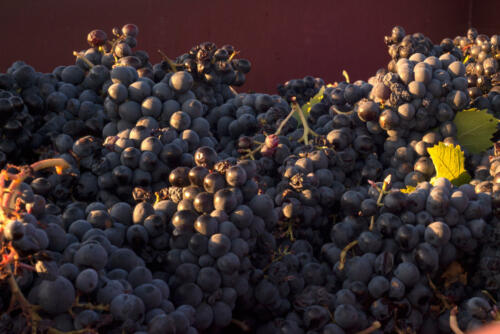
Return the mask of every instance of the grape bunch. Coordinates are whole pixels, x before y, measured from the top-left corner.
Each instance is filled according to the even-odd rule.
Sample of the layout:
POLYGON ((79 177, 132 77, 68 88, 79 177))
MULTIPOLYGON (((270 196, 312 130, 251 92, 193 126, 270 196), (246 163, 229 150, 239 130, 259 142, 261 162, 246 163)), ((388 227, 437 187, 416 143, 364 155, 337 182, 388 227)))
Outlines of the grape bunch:
POLYGON ((286 82, 282 84, 278 85, 277 90, 280 96, 290 103, 293 97, 301 105, 309 101, 313 96, 317 94, 321 87, 325 85, 324 79, 316 77, 307 76, 301 79, 293 79, 286 82))
POLYGON ((235 90, 231 86, 242 86, 246 80, 245 75, 251 70, 251 64, 249 60, 235 58, 240 53, 231 45, 225 45, 219 48, 213 42, 204 42, 193 47, 187 52, 172 60, 160 50, 159 51, 163 61, 152 66, 152 79, 156 82, 160 81, 169 74, 175 73, 179 71, 185 71, 191 74, 193 82, 193 93, 202 103, 210 108, 220 105, 235 95, 235 90))
MULTIPOLYGON (((467 36, 457 36, 453 41, 456 46, 462 49, 465 57, 465 63, 469 89, 468 90, 470 96, 473 100, 489 93, 493 88, 499 84, 498 63, 499 41, 498 35, 489 36, 482 34, 478 34, 477 29, 471 28, 467 31, 467 36)), ((495 106, 499 103, 497 102, 495 106)))
POLYGON ((436 45, 427 37, 421 33, 407 34, 404 28, 400 26, 394 26, 390 36, 385 36, 384 41, 388 48, 388 52, 392 60, 391 61, 389 67, 393 66, 401 58, 410 58, 411 54, 420 53, 426 56, 439 56, 445 53, 449 53, 458 58, 462 55, 459 49, 454 45, 453 40, 446 38, 438 45, 436 45))
POLYGON ((153 79, 154 74, 152 65, 149 61, 149 54, 143 50, 133 50, 137 45, 137 37, 139 33, 139 28, 134 24, 125 24, 122 28, 114 27, 112 30, 112 37, 110 40, 105 31, 98 29, 93 30, 87 34, 87 41, 90 47, 88 49, 73 53, 77 58, 75 64, 85 70, 89 70, 98 65, 102 65, 110 69, 117 66, 129 66, 136 69, 140 77, 145 77, 153 79))
POLYGON ((472 329, 491 319, 490 313, 494 307, 478 285, 472 294, 466 286, 460 271, 454 273, 450 268, 462 265, 473 267, 480 243, 488 238, 489 224, 482 218, 491 215, 491 198, 483 193, 476 194, 470 185, 455 187, 445 179, 437 179, 435 187, 426 182, 419 183, 416 191, 408 195, 395 190, 381 189, 379 184, 372 188, 357 191, 349 190, 341 202, 341 208, 346 214, 345 219, 331 227, 331 241, 323 245, 319 257, 313 256, 313 249, 309 243, 299 240, 273 258, 269 265, 258 271, 262 280, 255 288, 255 302, 249 303, 257 315, 270 322, 260 328, 260 333, 270 333, 281 328, 293 328, 297 330, 330 330, 336 333, 357 332, 370 327, 389 333, 400 331, 431 331, 434 327, 449 333, 450 304, 462 305, 457 317, 461 328, 472 329), (446 311, 435 317, 423 316, 435 309, 446 311), (259 313, 255 303, 264 303, 265 312, 259 313), (270 299, 262 296, 277 296, 270 299), (375 205, 381 201, 382 207, 375 205), (288 302, 281 300, 288 297, 288 302))

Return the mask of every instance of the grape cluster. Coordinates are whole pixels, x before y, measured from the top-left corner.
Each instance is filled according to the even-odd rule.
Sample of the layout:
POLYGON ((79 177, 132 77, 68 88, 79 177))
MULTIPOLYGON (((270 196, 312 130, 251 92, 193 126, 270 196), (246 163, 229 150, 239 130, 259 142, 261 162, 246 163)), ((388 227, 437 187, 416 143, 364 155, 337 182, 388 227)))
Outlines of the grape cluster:
POLYGON ((403 27, 399 26, 394 26, 390 36, 385 36, 384 39, 385 43, 388 47, 388 53, 392 59, 389 65, 389 67, 393 66, 400 58, 408 58, 413 54, 420 53, 426 56, 439 56, 444 53, 449 53, 458 58, 462 55, 460 51, 454 44, 452 39, 447 38, 442 41, 439 45, 435 45, 430 39, 421 33, 416 33, 408 35, 403 27))
POLYGON ((301 105, 309 101, 313 96, 317 94, 321 87, 325 85, 324 79, 316 77, 307 76, 301 79, 293 79, 288 81, 283 84, 278 85, 277 90, 280 96, 282 96, 286 101, 291 102, 293 98, 301 105))
MULTIPOLYGON (((176 58, 175 65, 192 74, 195 79, 196 85, 194 92, 199 99, 208 106, 213 107, 221 104, 234 95, 231 86, 241 87, 245 82, 246 76, 251 70, 251 62, 243 58, 235 58, 240 53, 231 45, 224 45, 219 48, 212 42, 205 42, 191 48, 189 51, 176 58)), ((158 66, 165 66, 164 62, 158 66)))
POLYGON ((315 256, 312 245, 303 240, 297 240, 286 248, 281 248, 265 267, 256 270, 252 276, 257 282, 250 300, 241 302, 245 312, 253 311, 252 317, 268 322, 259 328, 258 333, 270 333, 291 328, 297 332, 311 330, 338 333, 357 332, 374 325, 384 332, 431 330, 436 327, 445 332, 450 331, 449 323, 450 313, 446 312, 436 319, 424 316, 433 309, 445 308, 449 303, 463 305, 457 319, 461 328, 473 329, 489 318, 492 307, 485 294, 467 297, 467 288, 463 280, 457 278, 444 282, 441 268, 447 268, 460 262, 471 266, 475 265, 468 260, 477 256, 478 245, 488 239, 489 227, 483 218, 491 214, 491 199, 484 193, 476 194, 472 186, 453 187, 447 179, 438 179, 435 187, 426 182, 420 183, 416 191, 408 195, 395 190, 382 193, 382 209, 377 207, 381 189, 374 188, 346 191, 341 201, 341 209, 346 215, 345 219, 331 227, 331 241, 323 244, 320 255, 315 256))
POLYGON ((428 180, 436 172, 426 149, 441 141, 450 144, 457 144, 457 128, 453 122, 456 112, 465 108, 470 102, 467 92, 467 80, 465 74, 465 66, 455 57, 448 52, 438 57, 434 56, 426 57, 422 53, 411 54, 409 59, 400 57, 393 72, 380 71, 368 81, 373 85, 369 100, 360 101, 357 106, 357 112, 360 119, 366 122, 367 129, 372 133, 385 135, 385 139, 380 159, 386 169, 384 173, 393 175, 395 185, 400 187, 413 186, 424 180, 428 180))
POLYGON ((499 84, 498 64, 499 40, 499 35, 488 36, 483 34, 479 34, 476 29, 472 28, 467 31, 467 36, 457 36, 453 41, 456 46, 462 49, 466 60, 465 64, 468 82, 468 92, 471 98, 474 99, 489 93, 493 88, 499 84))
POLYGON ((32 104, 26 106, 23 98, 15 91, 19 88, 18 81, 23 83, 25 79, 31 81, 30 85, 35 83, 35 73, 32 67, 21 62, 16 62, 13 66, 9 68, 8 73, 0 74, 0 114, 2 115, 0 121, 0 134, 3 138, 0 147, 0 164, 3 168, 7 161, 18 162, 24 161, 18 148, 22 150, 29 150, 31 145, 32 132, 35 128, 37 121, 34 116, 41 106, 42 100, 35 97, 31 100, 32 104))
POLYGON ((139 33, 139 28, 134 24, 126 24, 121 29, 116 27, 112 28, 112 34, 113 38, 109 39, 105 31, 98 29, 91 31, 87 36, 87 42, 91 48, 78 52, 73 52, 77 58, 75 64, 86 70, 90 70, 96 65, 102 65, 110 69, 117 66, 129 66, 136 69, 140 77, 145 77, 153 79, 154 75, 153 67, 149 60, 149 54, 143 50, 133 50, 137 45, 137 37, 139 33))

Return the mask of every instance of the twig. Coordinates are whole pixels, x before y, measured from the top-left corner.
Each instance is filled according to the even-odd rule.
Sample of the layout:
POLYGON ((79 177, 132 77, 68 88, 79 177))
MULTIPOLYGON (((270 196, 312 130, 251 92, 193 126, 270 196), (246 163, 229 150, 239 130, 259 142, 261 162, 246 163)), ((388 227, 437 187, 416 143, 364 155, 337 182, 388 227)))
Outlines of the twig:
POLYGON ((177 67, 183 66, 174 62, 164 53, 160 50, 158 50, 158 52, 161 56, 163 61, 167 62, 172 72, 174 72, 174 73, 178 71, 177 67))
MULTIPOLYGON (((288 114, 286 118, 282 121, 277 129, 274 133, 277 137, 280 133, 284 126, 292 116, 294 114, 295 110, 292 108, 291 112, 288 114)), ((259 151, 265 144, 266 143, 262 143, 258 145, 256 149, 252 150, 248 153, 241 157, 242 159, 249 158, 249 157, 253 159, 253 155, 259 151)))
POLYGON ((319 135, 312 130, 311 130, 303 113, 301 108, 298 104, 297 102, 292 102, 292 111, 294 107, 298 114, 301 120, 303 127, 303 133, 302 137, 297 141, 302 142, 304 142, 307 146, 309 143, 308 137, 310 133, 312 136, 317 136, 319 135))
POLYGON ((343 270, 345 265, 346 260, 347 252, 358 244, 358 240, 355 240, 351 242, 341 251, 340 256, 339 270, 343 270))
POLYGON ((346 70, 344 70, 343 69, 342 74, 346 80, 347 83, 350 83, 350 79, 348 74, 346 70))
POLYGON ((93 68, 94 66, 94 64, 89 60, 85 57, 81 55, 81 53, 74 51, 73 50, 73 55, 85 62, 90 68, 93 68))
MULTIPOLYGON (((379 196, 376 203, 377 207, 383 206, 382 201, 383 197, 387 190, 387 189, 391 182, 391 174, 389 174, 384 180, 383 182, 382 189, 379 190, 379 196)), ((374 228, 375 224, 375 215, 374 215, 371 217, 369 229, 371 232, 374 228)))
POLYGON ((456 307, 455 305, 450 311, 450 318, 449 323, 450 327, 454 334, 465 334, 459 327, 457 319, 458 309, 457 305, 456 307))
POLYGON ((250 332, 251 330, 251 328, 243 321, 235 319, 232 319, 231 322, 232 323, 236 325, 238 327, 244 332, 250 332))
POLYGON ((356 333, 357 334, 369 334, 373 332, 381 327, 381 323, 378 321, 374 321, 371 326, 367 328, 356 333))

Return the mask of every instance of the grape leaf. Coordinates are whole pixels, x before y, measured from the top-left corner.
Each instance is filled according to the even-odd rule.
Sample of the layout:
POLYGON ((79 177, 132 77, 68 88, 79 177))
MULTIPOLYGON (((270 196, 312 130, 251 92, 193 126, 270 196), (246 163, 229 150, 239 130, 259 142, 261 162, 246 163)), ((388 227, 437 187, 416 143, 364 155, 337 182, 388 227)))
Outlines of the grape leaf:
POLYGON ((479 153, 491 147, 493 143, 492 143, 491 139, 493 135, 497 130, 497 127, 499 120, 492 115, 487 113, 487 109, 479 110, 475 108, 471 108, 457 113, 453 122, 457 128, 457 137, 458 141, 462 147, 472 153, 479 153))
POLYGON ((415 191, 416 189, 416 187, 409 185, 407 185, 405 189, 401 189, 400 192, 404 193, 409 194, 415 191))
MULTIPOLYGON (((318 103, 323 99, 323 95, 325 90, 325 86, 322 86, 318 92, 318 93, 313 96, 308 102, 301 106, 301 109, 304 116, 306 120, 308 119, 311 108, 318 103)), ((295 113, 294 112, 294 117, 299 123, 300 125, 302 122, 300 116, 295 113)))
POLYGON ((433 184, 436 178, 442 177, 446 178, 455 185, 459 186, 470 181, 471 178, 465 169, 465 159, 464 154, 459 145, 455 146, 450 144, 448 145, 440 141, 437 145, 427 149, 436 170, 436 176, 429 181, 433 184))

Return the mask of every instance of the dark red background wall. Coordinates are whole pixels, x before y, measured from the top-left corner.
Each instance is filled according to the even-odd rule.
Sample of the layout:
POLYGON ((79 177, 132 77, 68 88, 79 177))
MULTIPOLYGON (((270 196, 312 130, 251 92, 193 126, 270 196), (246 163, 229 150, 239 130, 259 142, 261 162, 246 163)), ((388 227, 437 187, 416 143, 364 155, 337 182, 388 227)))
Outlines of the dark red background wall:
POLYGON ((290 79, 308 75, 319 76, 330 82, 342 79, 341 72, 345 68, 353 80, 367 78, 388 62, 388 55, 382 38, 395 25, 401 25, 409 32, 423 32, 437 44, 442 38, 465 34, 469 25, 475 26, 482 32, 489 34, 500 33, 499 13, 500 1, 494 0, 409 0, 374 1, 350 0, 329 0, 312 1, 296 0, 276 1, 270 0, 234 1, 214 0, 209 1, 185 0, 177 1, 129 0, 112 1, 96 0, 26 0, 12 1, 2 0, 0 4, 0 71, 4 72, 13 61, 22 59, 40 71, 51 71, 55 66, 74 62, 72 51, 87 48, 86 35, 91 29, 100 28, 110 33, 112 27, 131 22, 139 25, 138 48, 148 51, 153 62, 160 61, 156 49, 161 49, 171 57, 179 55, 197 43, 210 40, 220 45, 231 43, 241 52, 241 56, 251 60, 253 67, 242 90, 274 93, 277 84, 290 79))

